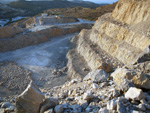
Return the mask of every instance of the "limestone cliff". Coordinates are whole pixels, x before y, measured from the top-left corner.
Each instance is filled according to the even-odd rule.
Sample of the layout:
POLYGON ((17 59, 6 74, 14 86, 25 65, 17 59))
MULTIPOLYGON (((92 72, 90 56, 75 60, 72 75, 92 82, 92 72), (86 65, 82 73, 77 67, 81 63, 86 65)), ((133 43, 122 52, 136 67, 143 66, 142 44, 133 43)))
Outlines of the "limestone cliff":
MULTIPOLYGON (((116 7, 112 13, 109 13, 102 16, 97 20, 95 24, 91 30, 82 30, 78 36, 74 37, 77 41, 76 46, 77 47, 73 49, 78 53, 78 55, 83 57, 84 61, 82 61, 88 64, 88 68, 92 70, 99 68, 108 68, 108 66, 110 66, 114 68, 119 67, 117 66, 122 67, 123 65, 127 65, 132 63, 134 59, 138 58, 138 57, 145 49, 149 44, 150 46, 150 36, 148 32, 149 32, 150 27, 149 23, 150 19, 150 2, 147 0, 119 0, 119 1, 116 7), (102 67, 104 63, 109 64, 105 67, 102 67)), ((83 70, 87 66, 82 66, 83 70)), ((71 76, 75 76, 74 75, 69 72, 71 76)), ((77 69, 72 69, 77 71, 79 69, 75 68, 77 69)), ((70 56, 70 53, 68 53, 68 56, 70 56)), ((69 67, 70 63, 70 61, 68 65, 69 67)))

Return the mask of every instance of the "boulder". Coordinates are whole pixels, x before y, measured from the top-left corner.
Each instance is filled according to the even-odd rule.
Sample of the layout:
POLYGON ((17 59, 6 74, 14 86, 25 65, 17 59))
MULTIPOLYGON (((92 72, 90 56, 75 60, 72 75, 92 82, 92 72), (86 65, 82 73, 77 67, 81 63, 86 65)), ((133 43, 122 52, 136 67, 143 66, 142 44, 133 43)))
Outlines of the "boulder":
POLYGON ((104 70, 100 69, 101 70, 98 69, 96 70, 95 70, 91 72, 90 72, 82 79, 85 81, 92 80, 94 82, 102 82, 107 80, 108 76, 108 75, 104 70))
POLYGON ((41 92, 36 85, 32 82, 30 82, 30 83, 23 93, 17 97, 16 102, 16 113, 39 113, 40 106, 44 101, 45 99, 44 94, 43 96, 41 92))
POLYGON ((56 99, 50 98, 46 98, 45 100, 41 105, 40 112, 38 113, 44 113, 47 109, 54 108, 57 104, 58 106, 58 100, 56 99))
POLYGON ((125 94, 125 98, 135 100, 140 100, 146 97, 145 96, 145 95, 142 90, 134 87, 131 87, 125 94))
POLYGON ((122 68, 117 68, 119 69, 115 69, 117 70, 110 75, 113 77, 114 82, 118 85, 124 84, 124 79, 130 80, 135 86, 141 88, 150 89, 150 83, 149 85, 150 81, 146 76, 146 75, 140 72, 134 70, 122 68))
POLYGON ((54 110, 55 112, 56 113, 62 113, 63 111, 63 106, 61 105, 57 105, 54 110))

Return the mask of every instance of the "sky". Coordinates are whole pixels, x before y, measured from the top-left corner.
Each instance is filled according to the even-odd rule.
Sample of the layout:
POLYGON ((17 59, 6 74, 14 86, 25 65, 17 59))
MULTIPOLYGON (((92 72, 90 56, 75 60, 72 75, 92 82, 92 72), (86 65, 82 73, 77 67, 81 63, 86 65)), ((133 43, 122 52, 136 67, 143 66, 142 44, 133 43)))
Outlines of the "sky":
MULTIPOLYGON (((85 0, 83 1, 88 1, 96 3, 109 3, 110 4, 119 0, 85 0)), ((0 0, 0 2, 3 1, 18 1, 16 0, 0 0)))
POLYGON ((85 1, 89 1, 97 3, 112 3, 117 1, 119 0, 83 0, 85 1))

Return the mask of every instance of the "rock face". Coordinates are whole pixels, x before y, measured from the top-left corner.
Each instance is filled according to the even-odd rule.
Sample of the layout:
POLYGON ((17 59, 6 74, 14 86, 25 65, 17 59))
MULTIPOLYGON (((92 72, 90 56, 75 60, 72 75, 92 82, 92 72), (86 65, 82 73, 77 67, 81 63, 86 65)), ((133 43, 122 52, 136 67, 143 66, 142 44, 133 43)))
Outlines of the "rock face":
POLYGON ((23 93, 17 97, 16 102, 16 113, 38 113, 40 108, 40 105, 44 102, 45 98, 41 93, 39 89, 38 89, 36 85, 31 82, 23 93))
POLYGON ((129 80, 137 87, 141 88, 150 89, 150 83, 149 85, 150 81, 143 73, 135 71, 136 70, 133 70, 129 69, 131 70, 123 68, 117 68, 119 69, 115 69, 117 70, 110 75, 112 76, 114 81, 115 81, 116 84, 123 84, 124 80, 125 79, 129 80))
POLYGON ((128 24, 135 24, 140 22, 149 20, 150 14, 150 2, 147 0, 119 0, 119 1, 112 14, 112 15, 115 19, 119 19, 118 20, 128 24), (136 15, 136 14, 138 14, 138 19, 136 15), (140 8, 141 10, 138 9, 140 8))
MULTIPOLYGON (((119 0, 116 7, 112 13, 109 13, 102 16, 97 20, 95 24, 91 30, 82 30, 79 35, 75 37, 71 40, 77 45, 75 45, 74 54, 79 57, 82 57, 84 64, 87 64, 89 69, 93 70, 97 69, 102 66, 102 62, 103 63, 109 64, 112 68, 121 67, 124 65, 133 64, 133 60, 134 61, 138 63, 142 63, 144 61, 149 61, 149 52, 150 38, 149 31, 150 27, 149 23, 150 19, 150 3, 148 0, 142 1, 144 0, 119 0)), ((78 72, 78 67, 73 66, 71 70, 73 71, 70 76, 74 76, 73 74, 78 72)), ((71 64, 72 65, 69 61, 68 68, 71 64)), ((69 51, 68 56, 70 56, 71 52, 70 53, 69 51)), ((72 55, 75 60, 75 56, 72 55)), ((68 60, 72 58, 68 57, 68 60)), ((72 62, 75 62, 73 59, 72 62)), ((78 64, 78 61, 75 63, 78 64)), ((84 65, 81 67, 85 67, 84 65)))

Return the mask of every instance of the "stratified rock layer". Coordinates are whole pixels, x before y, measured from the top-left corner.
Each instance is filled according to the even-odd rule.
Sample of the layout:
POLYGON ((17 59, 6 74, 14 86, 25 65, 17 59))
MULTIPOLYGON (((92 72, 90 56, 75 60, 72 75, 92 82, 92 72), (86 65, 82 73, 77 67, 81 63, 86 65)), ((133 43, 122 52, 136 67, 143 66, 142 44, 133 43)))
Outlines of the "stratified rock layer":
MULTIPOLYGON (((149 15, 150 17, 150 2, 147 0, 144 1, 140 0, 119 0, 119 1, 116 7, 112 13, 109 13, 102 16, 97 20, 95 24, 91 30, 82 30, 78 36, 74 37, 76 41, 76 45, 75 50, 79 56, 83 57, 84 59, 83 61, 88 65, 89 69, 93 70, 98 69, 102 66, 103 63, 109 64, 112 68, 121 67, 124 65, 134 64, 132 62, 138 60, 140 54, 142 54, 145 49, 149 47, 150 43, 150 36, 149 34, 150 30, 150 25, 148 24, 150 20, 149 15)), ((149 61, 148 57, 145 58, 145 56, 149 56, 149 53, 145 53, 147 54, 144 54, 144 62, 148 60, 149 61)), ((77 67, 73 69, 72 70, 78 71, 77 67)), ((70 75, 73 76, 75 75, 70 75)))

